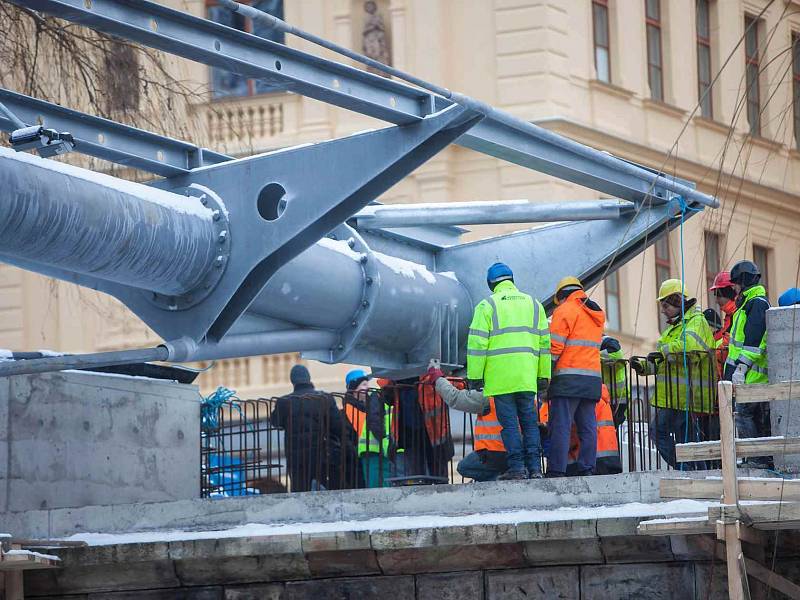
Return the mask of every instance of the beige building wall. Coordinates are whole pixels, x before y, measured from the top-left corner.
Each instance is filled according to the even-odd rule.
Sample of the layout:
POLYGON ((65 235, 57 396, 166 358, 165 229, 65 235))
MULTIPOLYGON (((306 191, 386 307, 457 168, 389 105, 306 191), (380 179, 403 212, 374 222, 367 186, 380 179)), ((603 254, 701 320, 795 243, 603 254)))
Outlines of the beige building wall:
MULTIPOLYGON (((723 268, 753 255, 753 244, 768 248, 769 293, 774 302, 781 291, 796 284, 800 251, 800 157, 793 131, 790 47, 792 31, 800 31, 799 3, 776 0, 761 14, 768 2, 761 0, 721 0, 711 1, 710 38, 713 73, 725 65, 713 87, 713 120, 699 116, 694 0, 661 0, 664 100, 652 100, 648 83, 644 0, 609 0, 610 82, 596 79, 591 0, 383 0, 377 4, 386 24, 394 65, 422 78, 472 96, 596 148, 698 183, 699 189, 719 197, 723 206, 690 218, 684 228, 682 254, 679 230, 670 233, 671 275, 680 276, 682 257, 687 288, 706 305, 704 231, 720 234, 723 268), (751 137, 743 107, 745 60, 742 38, 745 14, 760 15, 762 135, 751 137)), ((154 334, 111 299, 4 266, 0 283, 0 345, 17 349, 51 348, 74 352, 135 346, 156 341, 154 334)), ((215 101, 206 93, 198 95, 189 112, 199 125, 191 140, 224 152, 245 155, 290 145, 327 139, 382 125, 374 120, 295 95, 281 93, 215 101)), ((598 193, 453 146, 381 197, 384 202, 460 201, 526 198, 537 201, 564 201, 600 198, 598 193)), ((658 336, 655 260, 652 248, 619 270, 621 290, 621 338, 626 354, 649 352, 658 336)), ((292 24, 360 51, 365 16, 363 2, 352 0, 285 0, 285 18, 292 24)), ((200 377, 205 391, 224 384, 245 396, 280 393, 288 389, 288 371, 296 356, 275 356, 221 361, 200 377)), ((318 384, 330 390, 341 389, 346 366, 309 365, 318 384)), ((175 61, 176 72, 208 91, 209 68, 187 61, 175 61)), ((203 16, 206 0, 169 0, 169 4, 203 16)), ((521 225, 475 227, 468 239, 519 229, 521 225)), ((287 44, 333 58, 330 54, 289 36, 287 44)), ((605 307, 604 285, 591 293, 605 307)))

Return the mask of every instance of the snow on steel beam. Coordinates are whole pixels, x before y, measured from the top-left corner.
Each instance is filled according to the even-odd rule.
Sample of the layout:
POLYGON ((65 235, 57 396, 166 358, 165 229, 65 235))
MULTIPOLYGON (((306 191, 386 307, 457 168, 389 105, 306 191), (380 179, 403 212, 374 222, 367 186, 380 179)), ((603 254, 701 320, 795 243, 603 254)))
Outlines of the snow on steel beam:
MULTIPOLYGON (((76 141, 76 151, 81 153, 167 177, 183 174, 196 167, 228 161, 230 157, 186 142, 155 134, 147 131, 69 109, 58 105, 0 88, 0 100, 11 112, 28 125, 40 124, 58 131, 71 133, 76 141)), ((0 130, 11 132, 18 129, 18 124, 0 112, 0 130)))

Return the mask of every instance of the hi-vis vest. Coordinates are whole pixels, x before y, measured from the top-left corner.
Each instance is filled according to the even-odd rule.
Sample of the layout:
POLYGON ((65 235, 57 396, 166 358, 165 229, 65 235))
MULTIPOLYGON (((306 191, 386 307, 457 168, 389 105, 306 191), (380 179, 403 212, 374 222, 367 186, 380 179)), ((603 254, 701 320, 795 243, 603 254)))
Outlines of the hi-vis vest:
POLYGON ((745 379, 745 384, 768 383, 767 334, 765 330, 758 347, 745 346, 745 327, 747 320, 746 307, 757 298, 762 298, 766 301, 766 292, 763 286, 758 285, 746 290, 743 295, 744 301, 739 309, 734 313, 728 357, 725 364, 735 366, 739 363, 745 364, 748 368, 745 379))
POLYGON ((357 452, 359 456, 368 453, 380 454, 388 457, 388 453, 391 439, 397 439, 397 433, 395 430, 396 421, 395 416, 395 408, 392 406, 385 411, 384 420, 384 436, 380 440, 368 429, 365 414, 358 442, 357 452))
POLYGON ((505 447, 502 441, 501 433, 502 427, 497 418, 494 398, 489 398, 490 409, 489 413, 484 416, 478 416, 474 430, 473 447, 475 451, 484 450, 498 452, 505 452, 505 447))
POLYGON ((550 337, 546 313, 540 302, 519 291, 511 281, 503 281, 498 284, 489 298, 482 301, 476 306, 470 327, 467 345, 467 379, 484 380, 484 395, 489 396, 519 392, 537 392, 537 378, 550 379, 550 337))
POLYGON ((603 349, 600 354, 603 364, 604 385, 609 387, 609 391, 618 404, 628 404, 630 395, 629 383, 627 373, 627 366, 625 362, 620 362, 625 358, 621 349, 615 352, 609 352, 603 349), (613 378, 613 381, 608 381, 606 377, 613 378))

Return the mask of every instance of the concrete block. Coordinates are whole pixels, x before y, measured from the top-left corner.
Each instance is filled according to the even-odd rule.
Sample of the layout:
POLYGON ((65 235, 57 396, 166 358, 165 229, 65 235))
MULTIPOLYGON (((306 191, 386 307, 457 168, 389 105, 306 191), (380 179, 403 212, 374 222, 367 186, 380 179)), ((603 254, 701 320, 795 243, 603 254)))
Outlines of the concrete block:
POLYGON ((517 524, 517 540, 522 541, 572 539, 593 538, 597 536, 597 521, 593 519, 575 519, 577 520, 549 521, 517 524))
POLYGON ((180 586, 181 582, 174 569, 171 561, 115 563, 82 567, 76 566, 71 568, 36 570, 25 572, 25 591, 28 596, 41 596, 94 592, 124 591, 141 589, 143 584, 150 588, 175 588, 180 586))
POLYGON ((425 575, 416 575, 416 596, 417 600, 435 599, 440 600, 484 600, 484 577, 482 572, 461 572, 425 575))
POLYGON ((224 600, 283 600, 285 586, 281 583, 275 583, 273 584, 258 584, 235 586, 226 586, 224 590, 224 600))
POLYGON ((694 563, 695 583, 695 598, 705 600, 728 600, 729 596, 728 589, 726 561, 718 560, 712 563, 694 563))
POLYGON ((606 562, 613 563, 656 562, 674 560, 669 539, 668 537, 642 536, 638 537, 608 537, 600 538, 601 546, 606 562))
POLYGON ((187 540, 169 542, 169 558, 174 560, 195 559, 207 559, 228 558, 244 556, 261 556, 276 557, 284 555, 293 555, 302 556, 301 538, 299 534, 273 535, 253 537, 187 540))
POLYGON ((350 600, 354 598, 390 598, 394 600, 415 600, 415 593, 414 578, 410 576, 383 577, 327 579, 286 583, 284 600, 318 600, 322 598, 329 600, 350 600))
MULTIPOLYGON (((640 521, 645 518, 639 517, 617 517, 615 518, 603 518, 597 520, 597 533, 598 537, 631 536, 637 535, 637 527, 640 521)), ((649 519, 654 517, 646 517, 649 519)))
POLYGON ((387 574, 441 572, 473 570, 519 568, 526 566, 522 544, 499 544, 501 545, 442 546, 423 548, 414 548, 399 550, 377 551, 378 563, 382 571, 387 574))
POLYGON ((673 556, 677 560, 698 560, 700 561, 709 560, 713 557, 705 544, 709 540, 714 538, 710 535, 708 536, 688 535, 690 536, 679 535, 669 536, 673 556))
MULTIPOLYGON (((785 381, 800 380, 800 306, 771 308, 767 312, 767 346, 769 382, 774 383, 785 381)), ((789 401, 778 401, 770 403, 770 412, 772 435, 781 435, 789 437, 800 437, 800 399, 789 401)), ((800 472, 800 455, 774 456, 775 468, 789 472, 796 473, 800 472)))
POLYGON ((528 565, 533 566, 556 564, 589 564, 604 563, 604 558, 599 539, 595 538, 590 539, 568 540, 542 540, 524 543, 524 551, 528 565))
POLYGON ((132 592, 125 592, 94 594, 89 594, 87 600, 198 600, 223 600, 224 596, 223 588, 219 587, 194 587, 190 588, 171 589, 153 590, 140 590, 132 592))
POLYGON ((450 546, 512 543, 516 542, 516 530, 514 524, 496 524, 492 525, 458 525, 443 527, 376 531, 371 533, 371 547, 376 550, 388 550, 408 548, 419 548, 431 546, 450 546))
POLYGON ((0 425, 6 441, 3 445, 8 467, 5 476, 3 512, 133 502, 153 502, 195 497, 199 494, 199 404, 196 387, 156 380, 80 372, 65 372, 13 377, 6 386, 0 386, 0 403, 8 413, 0 425))
POLYGON ((364 530, 360 531, 343 531, 303 533, 301 537, 302 551, 306 553, 351 550, 367 550, 371 548, 370 532, 364 530))
POLYGON ((511 570, 486 573, 486 600, 509 600, 523 599, 527 600, 546 599, 558 599, 573 600, 580 597, 579 576, 579 571, 577 567, 553 567, 549 568, 511 570))
POLYGON ((313 577, 350 576, 373 575, 381 573, 374 550, 346 550, 344 551, 316 552, 306 555, 309 571, 313 577))
POLYGON ((695 597, 694 571, 690 563, 668 563, 663 565, 641 564, 627 566, 613 565, 581 566, 580 582, 581 600, 607 600, 611 598, 646 598, 650 600, 684 600, 695 597))
POLYGON ((213 559, 203 558, 174 561, 175 572, 183 585, 204 585, 282 581, 310 578, 311 574, 307 561, 302 555, 292 554, 271 556, 241 556, 213 559))

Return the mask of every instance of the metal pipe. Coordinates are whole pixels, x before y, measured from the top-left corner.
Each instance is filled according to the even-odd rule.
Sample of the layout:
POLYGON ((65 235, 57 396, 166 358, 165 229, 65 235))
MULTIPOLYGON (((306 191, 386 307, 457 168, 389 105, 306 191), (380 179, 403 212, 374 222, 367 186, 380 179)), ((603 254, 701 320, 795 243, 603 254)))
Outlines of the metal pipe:
POLYGON ((150 348, 86 354, 66 355, 24 360, 8 360, 0 361, 0 377, 58 371, 74 369, 83 369, 168 360, 168 349, 164 346, 150 348))
POLYGON ((286 330, 247 334, 235 334, 226 336, 218 343, 205 343, 197 344, 188 338, 164 343, 169 352, 167 360, 181 362, 204 360, 214 360, 238 357, 244 357, 294 352, 327 350, 335 344, 338 337, 334 331, 307 329, 286 330))
POLYGON ((0 255, 28 261, 164 294, 180 295, 197 287, 211 268, 215 257, 215 234, 212 212, 196 198, 183 196, 27 154, 0 148, 0 255))
POLYGON ((26 126, 24 122, 16 116, 16 114, 9 109, 0 101, 0 114, 6 117, 12 124, 15 129, 20 129, 26 126))
POLYGON ((615 200, 553 203, 537 203, 526 200, 506 200, 508 201, 410 204, 375 205, 366 207, 354 215, 358 228, 371 229, 420 226, 425 225, 463 225, 543 222, 615 219, 635 209, 635 203, 615 200))

